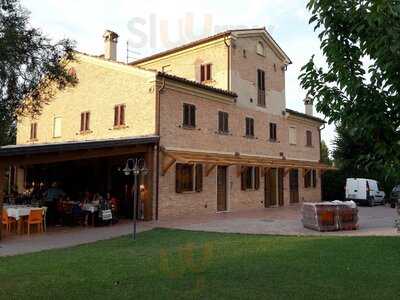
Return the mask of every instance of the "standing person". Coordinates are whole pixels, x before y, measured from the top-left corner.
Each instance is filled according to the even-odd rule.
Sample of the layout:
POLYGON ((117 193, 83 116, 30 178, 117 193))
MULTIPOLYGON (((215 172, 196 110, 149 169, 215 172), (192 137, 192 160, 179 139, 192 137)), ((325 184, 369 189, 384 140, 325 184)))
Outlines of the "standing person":
POLYGON ((117 198, 113 196, 112 195, 109 191, 106 196, 107 202, 108 202, 110 207, 112 211, 113 219, 113 221, 117 221, 118 220, 119 206, 119 202, 117 198))

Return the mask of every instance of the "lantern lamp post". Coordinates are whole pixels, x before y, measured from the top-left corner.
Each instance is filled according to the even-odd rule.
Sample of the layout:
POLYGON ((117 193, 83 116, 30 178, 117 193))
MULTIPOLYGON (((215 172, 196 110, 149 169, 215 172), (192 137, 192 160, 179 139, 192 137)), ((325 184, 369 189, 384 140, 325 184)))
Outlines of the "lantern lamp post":
POLYGON ((138 192, 138 183, 141 175, 147 175, 149 171, 146 167, 145 160, 142 158, 129 158, 126 163, 125 168, 121 170, 126 176, 132 175, 134 176, 134 180, 133 203, 133 226, 134 224, 133 233, 133 240, 136 240, 137 217, 137 207, 139 195, 138 192))

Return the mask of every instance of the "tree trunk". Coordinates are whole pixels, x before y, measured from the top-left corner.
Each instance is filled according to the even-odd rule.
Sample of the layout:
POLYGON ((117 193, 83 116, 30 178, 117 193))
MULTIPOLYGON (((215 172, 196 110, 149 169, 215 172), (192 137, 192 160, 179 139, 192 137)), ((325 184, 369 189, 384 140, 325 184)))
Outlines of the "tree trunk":
POLYGON ((2 221, 2 214, 4 198, 5 182, 5 166, 1 161, 0 164, 0 241, 2 238, 2 230, 3 226, 2 221))

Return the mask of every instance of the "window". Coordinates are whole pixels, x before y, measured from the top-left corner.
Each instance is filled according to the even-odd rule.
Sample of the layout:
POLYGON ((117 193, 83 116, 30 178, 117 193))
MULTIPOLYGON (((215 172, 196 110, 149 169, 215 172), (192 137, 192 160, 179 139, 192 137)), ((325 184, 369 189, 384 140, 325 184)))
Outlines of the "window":
POLYGON ((203 183, 203 168, 201 164, 176 164, 176 193, 191 192, 195 191, 197 192, 201 192, 203 183))
POLYGON ((31 123, 30 130, 30 140, 37 140, 37 123, 31 123))
POLYGON ((212 64, 205 64, 201 65, 201 82, 209 81, 212 80, 212 64))
POLYGON ((317 185, 317 173, 315 169, 313 169, 312 172, 312 179, 313 177, 312 182, 312 184, 315 189, 317 185))
POLYGON ((229 131, 229 117, 228 113, 219 111, 221 112, 218 112, 218 129, 220 133, 228 133, 229 131))
POLYGON ((304 178, 304 187, 307 188, 313 187, 314 189, 317 185, 317 173, 315 169, 311 169, 313 170, 307 170, 304 178))
POLYGON ((195 105, 183 103, 183 125, 184 127, 195 128, 196 126, 196 109, 195 105))
POLYGON ((265 56, 265 49, 264 45, 260 40, 257 44, 257 48, 256 50, 257 54, 262 55, 260 56, 265 56))
POLYGON ((268 124, 270 125, 270 141, 277 141, 277 124, 273 123, 268 124))
POLYGON ((120 127, 125 125, 125 108, 126 108, 125 104, 119 104, 121 105, 116 105, 114 108, 114 127, 120 127))
POLYGON ((245 130, 246 137, 254 137, 254 119, 252 118, 246 117, 246 132, 245 130))
POLYGON ((82 133, 90 131, 90 112, 83 112, 82 114, 81 112, 81 117, 80 130, 82 133))
POLYGON ((296 145, 297 143, 297 136, 296 127, 292 126, 290 126, 289 129, 289 144, 292 145, 296 145))
POLYGON ((257 72, 257 78, 258 96, 258 103, 257 101, 258 106, 264 107, 266 106, 265 91, 265 72, 262 70, 258 69, 257 72))
POLYGON ((312 145, 312 132, 309 130, 307 130, 306 133, 306 146, 307 146, 311 147, 312 145))
POLYGON ((62 125, 62 118, 60 117, 56 117, 54 118, 53 129, 53 136, 54 138, 58 138, 61 137, 62 125))
POLYGON ((258 167, 246 167, 242 170, 241 177, 241 189, 244 190, 258 190, 260 186, 260 168, 258 167))

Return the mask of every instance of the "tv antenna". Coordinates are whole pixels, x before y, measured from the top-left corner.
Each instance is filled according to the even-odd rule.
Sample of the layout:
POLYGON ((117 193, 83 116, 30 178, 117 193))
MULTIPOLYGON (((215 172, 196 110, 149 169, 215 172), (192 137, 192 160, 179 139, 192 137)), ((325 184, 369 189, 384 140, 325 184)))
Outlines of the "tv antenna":
POLYGON ((128 64, 130 60, 136 60, 141 54, 141 53, 136 51, 130 50, 129 45, 129 40, 127 40, 126 45, 126 63, 128 64))

